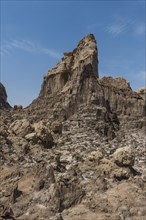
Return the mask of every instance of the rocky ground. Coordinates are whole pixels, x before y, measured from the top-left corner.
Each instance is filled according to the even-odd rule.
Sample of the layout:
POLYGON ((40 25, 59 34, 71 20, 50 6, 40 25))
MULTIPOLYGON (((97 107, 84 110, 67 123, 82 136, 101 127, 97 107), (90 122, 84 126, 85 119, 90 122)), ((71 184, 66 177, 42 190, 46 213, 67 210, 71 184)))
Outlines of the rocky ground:
POLYGON ((134 220, 144 220, 146 217, 146 162, 145 133, 146 129, 145 118, 145 90, 142 89, 137 93, 132 90, 129 84, 125 79, 121 78, 104 77, 100 79, 98 75, 98 53, 95 39, 93 35, 89 35, 81 40, 74 51, 69 53, 65 53, 60 63, 54 68, 48 72, 44 79, 40 93, 37 99, 33 101, 31 105, 24 109, 18 105, 11 108, 7 101, 7 95, 4 86, 0 83, 0 196, 0 219, 28 220, 134 220))

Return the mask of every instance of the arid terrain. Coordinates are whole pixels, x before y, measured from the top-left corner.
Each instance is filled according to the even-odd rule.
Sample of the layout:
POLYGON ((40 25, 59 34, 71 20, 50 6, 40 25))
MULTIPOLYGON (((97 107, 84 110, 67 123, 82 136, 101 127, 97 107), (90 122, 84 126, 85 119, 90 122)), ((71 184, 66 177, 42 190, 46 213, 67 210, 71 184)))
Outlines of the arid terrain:
POLYGON ((45 75, 38 99, 37 97, 28 107, 24 108, 18 104, 12 107, 7 103, 7 95, 5 87, 0 83, 0 219, 27 220, 142 220, 146 219, 146 143, 145 135, 146 129, 146 89, 140 89, 137 93, 132 90, 129 83, 124 78, 120 77, 116 78, 108 77, 99 78, 98 67, 98 52, 95 38, 91 33, 79 42, 76 48, 71 52, 65 52, 64 56, 60 62, 45 75))

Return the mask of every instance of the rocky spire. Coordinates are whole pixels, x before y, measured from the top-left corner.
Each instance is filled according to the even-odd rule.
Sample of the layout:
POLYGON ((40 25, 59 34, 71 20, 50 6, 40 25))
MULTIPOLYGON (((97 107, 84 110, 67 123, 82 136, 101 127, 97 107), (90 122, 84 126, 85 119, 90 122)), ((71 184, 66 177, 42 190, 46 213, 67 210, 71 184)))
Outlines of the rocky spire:
POLYGON ((48 72, 44 78, 44 82, 42 86, 42 91, 41 89, 40 96, 41 96, 47 93, 55 93, 62 90, 62 89, 66 83, 73 80, 82 73, 86 66, 90 66, 92 70, 92 74, 97 77, 98 77, 98 55, 95 37, 94 36, 93 34, 89 34, 80 41, 75 49, 71 52, 65 52, 63 57, 59 63, 55 67, 48 71, 48 72))
POLYGON ((78 43, 76 48, 71 52, 65 52, 63 57, 60 62, 45 75, 41 90, 39 96, 32 104, 29 108, 32 112, 35 110, 37 114, 41 114, 41 117, 46 117, 46 114, 54 120, 54 118, 59 118, 63 116, 63 118, 67 118, 77 113, 84 106, 86 112, 90 112, 88 110, 89 106, 98 107, 103 107, 107 109, 107 111, 112 111, 117 113, 117 115, 140 116, 144 116, 145 108, 144 101, 140 95, 132 90, 129 83, 124 79, 120 77, 116 78, 108 77, 104 77, 99 80, 98 67, 98 52, 95 38, 93 34, 90 34, 85 37, 78 43))
POLYGON ((62 59, 57 65, 57 66, 48 71, 46 77, 48 77, 53 74, 61 73, 68 70, 69 71, 76 71, 81 68, 83 68, 84 65, 91 64, 93 68, 94 72, 94 73, 98 78, 98 66, 97 49, 96 42, 95 38, 93 34, 89 34, 80 41, 75 49, 71 52, 66 52, 65 51, 64 56, 62 59))

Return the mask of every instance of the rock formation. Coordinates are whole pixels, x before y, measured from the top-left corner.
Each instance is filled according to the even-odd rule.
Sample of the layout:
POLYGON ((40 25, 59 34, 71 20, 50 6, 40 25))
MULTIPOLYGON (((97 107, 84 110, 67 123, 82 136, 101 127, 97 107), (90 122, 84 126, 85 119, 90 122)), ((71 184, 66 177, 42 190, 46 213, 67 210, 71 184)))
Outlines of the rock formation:
MULTIPOLYGON (((124 219, 129 220, 143 219, 146 217, 145 202, 146 180, 146 172, 145 159, 146 155, 145 146, 145 100, 143 94, 143 90, 137 93, 132 90, 129 84, 125 79, 121 78, 104 77, 100 79, 98 72, 98 55, 95 37, 91 34, 81 40, 75 49, 71 52, 66 52, 60 62, 46 74, 38 98, 33 101, 31 105, 24 109, 22 107, 16 106, 7 110, 0 109, 0 164, 1 168, 0 175, 0 215, 2 219, 35 220, 33 219, 56 220, 94 220, 98 219, 103 220, 120 220, 124 219)), ((1 106, 8 107, 6 100, 6 93, 3 86, 0 83, 0 100, 1 106)))
POLYGON ((0 109, 9 108, 10 106, 7 101, 7 94, 5 88, 2 84, 1 82, 0 85, 0 109))
POLYGON ((98 111, 97 108, 104 107, 107 112, 118 116, 122 115, 127 116, 131 118, 138 117, 140 118, 145 115, 145 107, 144 101, 142 96, 132 90, 129 84, 125 79, 121 78, 104 77, 99 80, 98 73, 98 61, 97 52, 96 41, 93 35, 89 35, 80 41, 76 49, 72 52, 64 53, 64 56, 60 62, 46 74, 38 99, 35 100, 29 108, 29 110, 38 114, 41 113, 41 118, 44 115, 50 118, 50 120, 58 119, 63 121, 73 115, 79 111, 79 115, 81 113, 80 108, 85 109, 86 113, 88 112, 88 108, 97 109, 94 111, 98 111), (41 105, 41 111, 39 108, 41 105))

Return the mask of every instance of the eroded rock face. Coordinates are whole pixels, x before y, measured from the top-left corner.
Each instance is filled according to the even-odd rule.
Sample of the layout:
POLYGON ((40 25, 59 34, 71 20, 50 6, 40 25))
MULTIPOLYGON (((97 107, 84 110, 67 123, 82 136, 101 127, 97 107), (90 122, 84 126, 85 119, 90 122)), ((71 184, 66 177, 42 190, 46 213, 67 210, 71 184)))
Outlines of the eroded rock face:
POLYGON ((40 93, 40 96, 44 95, 48 95, 45 93, 52 93, 61 92, 62 88, 64 87, 66 83, 73 83, 73 80, 78 76, 80 72, 82 72, 85 67, 86 66, 91 65, 93 73, 93 75, 98 77, 98 69, 97 50, 96 41, 93 35, 91 34, 81 40, 77 46, 78 47, 71 52, 68 52, 64 53, 64 57, 62 59, 57 65, 57 66, 53 68, 49 71, 48 72, 44 79, 44 85, 43 83, 42 89, 40 93))
POLYGON ((93 35, 89 35, 80 41, 76 49, 69 53, 64 53, 64 57, 62 58, 61 62, 58 63, 56 67, 50 70, 44 78, 44 82, 43 82, 39 97, 32 104, 28 109, 30 112, 35 110, 38 115, 41 112, 47 112, 48 117, 52 120, 58 119, 63 121, 75 113, 76 113, 80 105, 90 103, 90 98, 95 99, 92 97, 92 93, 91 89, 96 90, 97 85, 96 80, 98 77, 98 67, 97 52, 96 41, 93 35), (44 109, 40 109, 37 107, 44 105, 44 109))
MULTIPOLYGON (((124 79, 120 77, 116 78, 106 77, 99 79, 98 68, 98 55, 95 37, 91 34, 81 40, 77 46, 72 52, 64 53, 64 56, 60 62, 45 75, 39 97, 27 108, 30 115, 35 111, 38 118, 46 116, 52 121, 57 120, 64 121, 76 114, 80 117, 84 114, 83 112, 96 115, 98 118, 98 109, 101 108, 101 112, 100 116, 104 124, 110 124, 110 129, 106 127, 99 130, 105 130, 104 133, 111 133, 108 130, 116 130, 119 124, 118 120, 122 117, 122 119, 128 117, 133 120, 133 118, 138 117, 139 119, 145 115, 145 109, 146 107, 145 102, 141 95, 133 91, 132 90, 129 83, 124 79), (92 107, 92 113, 90 112, 92 107)), ((140 121, 139 126, 144 126, 144 121, 140 121)), ((109 136, 114 137, 114 134, 109 134, 109 136)), ((93 116, 96 122, 97 117, 93 116)))
MULTIPOLYGON (((66 52, 60 62, 46 74, 39 96, 32 104, 25 109, 17 105, 13 108, 6 111, 0 110, 0 218, 5 219, 30 220, 40 219, 49 220, 79 220, 83 219, 118 220, 125 219, 129 220, 142 219, 146 219, 145 200, 146 183, 145 160, 146 155, 145 146, 145 101, 143 97, 144 91, 134 92, 127 81, 120 77, 116 78, 108 77, 99 78, 98 73, 98 60, 96 42, 94 36, 90 34, 81 40, 75 49, 71 52, 66 52)), ((3 88, 3 96, 6 103, 6 95, 3 88)))
POLYGON ((105 97, 109 104, 112 110, 116 111, 117 115, 126 115, 132 117, 140 116, 144 116, 145 114, 145 109, 146 107, 144 101, 140 95, 132 90, 129 83, 124 79, 120 77, 116 78, 108 77, 104 77, 100 79, 99 82, 102 86, 104 89, 104 93, 105 97))

